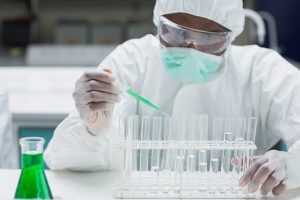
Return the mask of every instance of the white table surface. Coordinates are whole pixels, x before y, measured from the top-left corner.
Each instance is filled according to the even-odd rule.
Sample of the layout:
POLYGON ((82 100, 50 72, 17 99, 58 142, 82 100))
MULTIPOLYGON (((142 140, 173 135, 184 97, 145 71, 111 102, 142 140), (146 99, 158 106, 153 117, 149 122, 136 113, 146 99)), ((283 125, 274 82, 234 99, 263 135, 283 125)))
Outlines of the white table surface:
MULTIPOLYGON (((59 197, 63 199, 77 200, 109 200, 114 199, 113 194, 115 186, 119 179, 119 173, 115 172, 95 172, 91 173, 69 172, 60 172, 46 171, 46 173, 50 187, 54 196, 59 197)), ((13 199, 20 172, 20 170, 0 170, 0 200, 13 199)), ((261 198, 266 200, 270 199, 287 200, 296 200, 300 199, 300 190, 292 190, 287 192, 282 196, 277 198, 273 197, 269 197, 261 198)))

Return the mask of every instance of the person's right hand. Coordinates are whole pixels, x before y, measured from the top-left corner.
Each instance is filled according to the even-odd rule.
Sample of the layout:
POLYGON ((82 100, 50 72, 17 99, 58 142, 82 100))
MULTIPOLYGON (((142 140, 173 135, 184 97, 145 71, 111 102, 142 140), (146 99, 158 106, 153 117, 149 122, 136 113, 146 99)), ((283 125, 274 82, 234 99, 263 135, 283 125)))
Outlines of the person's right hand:
POLYGON ((94 135, 99 134, 104 131, 109 127, 114 107, 114 104, 120 102, 121 98, 120 99, 121 90, 112 84, 116 79, 113 75, 111 69, 107 68, 101 71, 90 72, 86 72, 77 80, 75 85, 75 89, 73 93, 73 97, 75 101, 76 107, 89 132, 94 135))

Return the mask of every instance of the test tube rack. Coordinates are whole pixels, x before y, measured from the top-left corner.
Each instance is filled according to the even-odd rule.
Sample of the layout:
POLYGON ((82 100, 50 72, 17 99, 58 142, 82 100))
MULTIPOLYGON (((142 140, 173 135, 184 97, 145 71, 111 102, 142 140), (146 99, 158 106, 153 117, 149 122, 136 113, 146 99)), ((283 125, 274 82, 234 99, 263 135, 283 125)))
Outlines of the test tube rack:
POLYGON ((238 184, 239 179, 252 162, 256 146, 254 142, 256 131, 256 119, 252 117, 235 119, 229 118, 225 119, 219 118, 212 118, 210 121, 207 115, 193 116, 187 117, 170 117, 166 118, 154 117, 142 117, 134 116, 120 117, 119 130, 119 139, 116 144, 116 148, 120 149, 121 162, 121 179, 116 188, 115 197, 119 199, 192 199, 202 198, 213 199, 255 198, 255 196, 247 191, 247 188, 241 188, 238 184))

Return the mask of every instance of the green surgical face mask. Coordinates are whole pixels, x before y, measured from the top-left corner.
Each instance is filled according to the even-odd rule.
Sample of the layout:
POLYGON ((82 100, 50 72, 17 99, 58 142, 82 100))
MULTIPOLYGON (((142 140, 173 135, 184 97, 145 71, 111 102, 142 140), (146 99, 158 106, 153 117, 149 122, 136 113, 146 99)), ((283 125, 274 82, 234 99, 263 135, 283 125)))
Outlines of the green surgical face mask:
POLYGON ((162 57, 165 68, 168 73, 175 79, 180 80, 185 84, 189 84, 202 83, 210 81, 220 76, 223 72, 222 61, 223 60, 222 56, 217 56, 205 53, 191 48, 173 47, 163 47, 162 52, 162 57))

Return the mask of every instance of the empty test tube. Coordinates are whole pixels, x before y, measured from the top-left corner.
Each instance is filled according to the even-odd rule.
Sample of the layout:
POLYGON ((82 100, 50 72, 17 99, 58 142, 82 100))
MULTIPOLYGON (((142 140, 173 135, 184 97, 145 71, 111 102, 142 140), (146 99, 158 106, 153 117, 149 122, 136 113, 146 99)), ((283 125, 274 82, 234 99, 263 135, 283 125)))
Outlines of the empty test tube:
POLYGON ((200 174, 199 179, 200 180, 199 185, 199 191, 202 192, 206 192, 207 188, 206 185, 208 180, 207 179, 207 150, 200 150, 199 153, 199 170, 200 174))
MULTIPOLYGON (((151 127, 151 118, 147 116, 143 116, 145 117, 142 117, 141 131, 141 146, 142 144, 145 148, 147 144, 148 141, 149 143, 149 138, 151 127)), ((141 149, 140 152, 140 158, 139 162, 140 170, 140 175, 139 175, 141 179, 144 178, 147 178, 148 173, 148 165, 149 155, 149 151, 146 147, 146 149, 141 149)), ((141 185, 143 184, 142 179, 141 181, 141 185)))
MULTIPOLYGON (((252 142, 253 142, 254 145, 255 143, 256 133, 257 123, 257 119, 253 117, 251 117, 248 119, 247 134, 247 141, 252 142)), ((248 168, 249 166, 253 161, 254 154, 254 150, 251 150, 247 151, 247 161, 245 165, 245 168, 248 168)))
MULTIPOLYGON (((155 117, 153 120, 152 136, 151 140, 153 141, 151 142, 156 142, 157 146, 161 141, 162 123, 162 118, 158 117, 155 117)), ((158 149, 152 149, 151 163, 151 167, 154 167, 159 168, 160 164, 160 150, 158 149)))
POLYGON ((188 146, 187 157, 187 165, 186 169, 188 178, 195 178, 194 175, 195 177, 194 173, 196 168, 196 151, 197 150, 193 149, 194 143, 196 141, 197 129, 197 123, 198 118, 196 115, 192 115, 191 118, 190 116, 186 122, 187 124, 186 128, 187 130, 187 142, 188 146))
POLYGON ((246 132, 247 122, 246 118, 239 118, 237 121, 237 123, 235 135, 235 142, 236 148, 234 151, 234 163, 235 163, 234 167, 234 171, 238 179, 240 177, 243 170, 241 169, 243 169, 242 164, 243 166, 243 154, 242 147, 245 137, 246 132))
MULTIPOLYGON (((223 168, 222 167, 223 171, 223 172, 228 173, 229 173, 231 164, 231 149, 224 149, 223 154, 223 164, 222 162, 223 168)), ((230 146, 233 139, 233 133, 231 132, 225 132, 224 134, 224 138, 225 146, 226 144, 229 148, 229 144, 230 146)))
MULTIPOLYGON (((230 190, 230 188, 229 183, 232 182, 232 174, 230 173, 231 169, 232 149, 225 149, 223 150, 222 169, 222 178, 223 184, 221 187, 220 193, 225 193, 230 190)), ((233 133, 231 132, 225 132, 224 135, 224 142, 226 147, 228 148, 232 147, 233 133)))
POLYGON ((176 158, 175 164, 174 175, 174 188, 176 193, 180 193, 182 190, 182 182, 183 184, 182 180, 183 166, 184 159, 183 152, 181 152, 176 158), (181 154, 183 155, 180 155, 181 154))
MULTIPOLYGON (((233 134, 235 130, 235 120, 232 118, 227 118, 225 121, 225 130, 223 138, 224 142, 225 145, 229 148, 232 143, 233 139, 233 134)), ((222 166, 222 170, 224 174, 225 177, 228 176, 229 171, 230 173, 231 159, 231 149, 224 149, 223 152, 222 166)))
MULTIPOLYGON (((152 149, 151 156, 151 170, 153 178, 153 188, 152 192, 156 192, 158 191, 159 183, 159 178, 160 154, 160 150, 158 149, 152 149), (157 190, 155 189, 156 187, 157 189, 157 190)), ((161 140, 162 122, 162 118, 158 117, 154 117, 153 119, 152 136, 152 142, 156 142, 157 146, 161 140)))
MULTIPOLYGON (((217 185, 219 180, 217 179, 218 175, 219 165, 220 164, 219 160, 220 156, 219 151, 220 153, 219 147, 216 146, 215 149, 212 149, 211 152, 210 169, 212 173, 211 172, 212 179, 209 190, 209 193, 215 193, 218 189, 217 185)), ((223 129, 222 130, 223 119, 221 118, 214 118, 213 121, 213 140, 214 142, 219 141, 221 141, 223 129)))
POLYGON ((133 138, 134 124, 133 120, 134 120, 133 116, 130 116, 126 118, 126 126, 125 130, 126 134, 125 133, 126 137, 127 148, 125 149, 126 151, 126 174, 127 176, 131 176, 133 163, 133 150, 132 152, 133 146, 132 140, 133 138))
MULTIPOLYGON (((207 172, 208 168, 207 161, 208 163, 207 157, 208 151, 203 149, 197 151, 199 156, 198 159, 199 177, 198 179, 199 183, 199 191, 202 192, 206 192, 207 190, 207 180, 208 182, 207 176, 207 172)), ((198 145, 202 145, 208 142, 208 115, 200 115, 197 119, 196 127, 196 131, 198 134, 198 145)))
POLYGON ((119 138, 118 136, 120 146, 122 147, 120 151, 121 163, 121 173, 122 171, 121 180, 121 192, 123 195, 125 188, 125 180, 126 176, 125 171, 125 163, 126 159, 125 154, 126 156, 125 149, 125 134, 126 118, 125 116, 121 116, 120 114, 119 119, 119 138))
MULTIPOLYGON (((132 145, 134 146, 138 143, 138 139, 139 123, 139 118, 136 114, 136 116, 133 116, 132 119, 131 124, 132 122, 132 145)), ((132 169, 134 173, 135 171, 135 175, 138 169, 137 164, 138 166, 138 154, 136 149, 132 149, 132 169)))
MULTIPOLYGON (((164 120, 163 137, 164 145, 166 145, 168 147, 170 146, 170 142, 172 138, 171 139, 172 133, 171 135, 172 131, 171 120, 170 118, 165 118, 164 120)), ((161 167, 162 171, 169 170, 170 170, 170 157, 171 157, 169 148, 168 148, 167 148, 162 151, 162 158, 161 167)))

